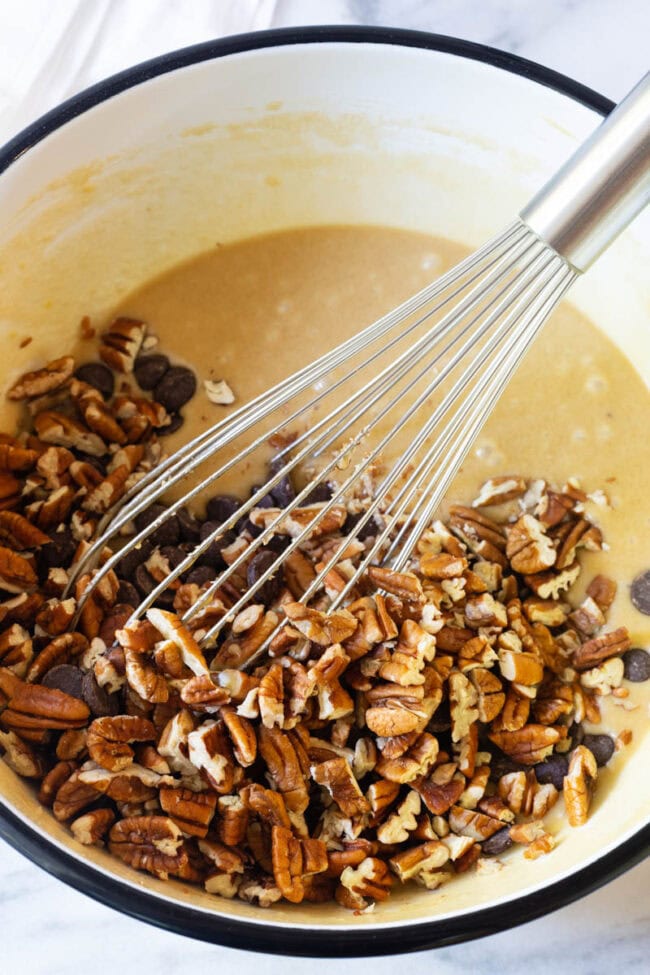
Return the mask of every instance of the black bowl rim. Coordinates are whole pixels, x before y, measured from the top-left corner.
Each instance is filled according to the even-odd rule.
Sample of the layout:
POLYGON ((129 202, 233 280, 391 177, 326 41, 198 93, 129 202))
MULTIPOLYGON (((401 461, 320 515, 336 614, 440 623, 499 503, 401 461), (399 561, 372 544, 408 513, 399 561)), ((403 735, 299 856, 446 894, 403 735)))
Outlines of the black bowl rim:
MULTIPOLYGON (((533 920, 590 893, 642 860, 650 849, 650 826, 645 826, 612 851, 569 876, 503 904, 472 911, 457 918, 391 925, 385 928, 336 930, 266 925, 217 916, 174 902, 165 900, 127 884, 78 859, 45 838, 0 801, 0 836, 27 858, 73 888, 125 914, 179 934, 230 947, 292 956, 341 957, 381 955, 434 948, 481 937, 533 920)), ((386 27, 355 27, 335 25, 262 31, 209 41, 156 57, 119 73, 79 93, 29 125, 0 150, 0 173, 59 127, 98 104, 127 89, 158 76, 202 61, 263 48, 311 43, 368 43, 420 48, 476 60, 526 78, 569 97, 604 116, 614 108, 614 102, 559 72, 501 50, 448 36, 386 27)))

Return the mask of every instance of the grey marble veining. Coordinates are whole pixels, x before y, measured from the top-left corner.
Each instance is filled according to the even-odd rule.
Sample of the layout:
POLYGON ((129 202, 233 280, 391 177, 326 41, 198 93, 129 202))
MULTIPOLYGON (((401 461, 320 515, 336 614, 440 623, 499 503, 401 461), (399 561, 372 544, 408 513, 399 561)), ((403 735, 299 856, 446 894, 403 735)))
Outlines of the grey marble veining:
MULTIPOLYGON (((47 7, 48 17, 39 18, 39 0, 5 0, 0 6, 0 30, 5 74, 0 64, 0 137, 9 135, 60 99, 114 71, 167 50, 218 35, 249 29, 305 23, 360 23, 400 26, 455 35, 499 47, 544 63, 618 99, 648 67, 649 0, 291 0, 103 0, 60 0, 47 7), (28 64, 27 47, 35 55, 28 64)), ((3 972, 25 975, 70 975, 77 972, 172 975, 212 971, 237 971, 242 975, 302 975, 307 970, 341 975, 360 965, 371 966, 375 975, 388 975, 398 969, 404 975, 550 975, 608 975, 619 972, 632 975, 650 970, 650 862, 646 862, 578 903, 519 928, 464 945, 372 962, 314 961, 258 956, 198 943, 144 925, 116 913, 56 881, 0 841, 0 906, 3 972)))

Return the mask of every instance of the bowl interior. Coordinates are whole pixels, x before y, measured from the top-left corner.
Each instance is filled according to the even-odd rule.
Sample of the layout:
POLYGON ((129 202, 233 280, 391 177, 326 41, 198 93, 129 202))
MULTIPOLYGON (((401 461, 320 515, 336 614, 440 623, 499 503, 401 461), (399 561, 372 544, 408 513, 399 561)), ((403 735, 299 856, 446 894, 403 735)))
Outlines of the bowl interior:
MULTIPOLYGON (((15 375, 71 347, 83 314, 102 320, 136 285, 215 244, 283 228, 321 224, 381 224, 439 234, 475 247, 510 221, 528 198, 598 123, 598 113, 551 89, 483 63, 440 52, 380 44, 323 43, 254 50, 207 61, 155 77, 105 101, 59 128, 11 165, 0 178, 0 202, 4 216, 0 237, 0 328, 4 353, 3 388, 15 375), (18 346, 25 334, 34 339, 26 349, 18 346)), ((560 827, 561 853, 532 863, 509 855, 507 869, 490 876, 467 875, 434 893, 409 888, 373 914, 353 918, 355 926, 397 925, 447 917, 508 900, 565 876, 603 855, 634 833, 646 819, 650 805, 650 781, 642 766, 643 735, 638 735, 617 775, 616 788, 603 788, 587 826, 570 833, 560 827)), ((650 311, 650 214, 638 220, 572 293, 572 299, 626 354, 643 377, 650 382, 650 334, 644 326, 650 311)), ((274 907, 266 912, 132 872, 101 851, 84 849, 36 802, 30 789, 0 762, 0 792, 6 805, 53 843, 130 885, 210 914, 246 918, 256 924, 350 926, 351 916, 327 906, 274 907)), ((10 423, 11 413, 3 403, 1 420, 10 423)))

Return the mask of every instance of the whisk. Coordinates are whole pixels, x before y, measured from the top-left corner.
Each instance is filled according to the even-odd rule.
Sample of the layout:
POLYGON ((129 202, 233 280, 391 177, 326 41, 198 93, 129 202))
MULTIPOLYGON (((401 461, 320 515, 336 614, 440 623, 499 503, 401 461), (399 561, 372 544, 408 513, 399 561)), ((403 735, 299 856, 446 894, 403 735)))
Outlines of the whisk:
MULTIPOLYGON (((370 534, 359 561, 329 602, 329 613, 341 606, 371 564, 403 571, 471 446, 529 346, 563 295, 650 199, 650 77, 649 73, 510 225, 479 250, 385 316, 202 433, 141 478, 101 522, 96 538, 72 571, 69 586, 95 566, 107 543, 129 529, 134 519, 179 482, 200 470, 201 480, 130 539, 97 569, 79 602, 78 613, 106 574, 172 517, 273 438, 307 425, 275 458, 270 478, 189 553, 141 602, 128 622, 135 621, 219 539, 250 515, 294 471, 318 463, 318 470, 284 507, 267 511, 261 531, 202 592, 181 619, 188 624, 297 511, 304 519, 260 575, 201 637, 202 647, 215 646, 220 634, 328 516, 336 515, 367 472, 374 470, 408 423, 419 425, 402 454, 379 476, 357 519, 301 596, 304 604, 320 591, 348 543, 370 534), (313 491, 328 483, 326 500, 310 504, 313 491), (338 400, 327 414, 316 420, 322 404, 335 394, 338 400), (377 438, 354 464, 351 459, 375 432, 377 438), (224 456, 225 449, 236 442, 237 451, 224 456)), ((265 652, 282 621, 247 664, 265 652)))

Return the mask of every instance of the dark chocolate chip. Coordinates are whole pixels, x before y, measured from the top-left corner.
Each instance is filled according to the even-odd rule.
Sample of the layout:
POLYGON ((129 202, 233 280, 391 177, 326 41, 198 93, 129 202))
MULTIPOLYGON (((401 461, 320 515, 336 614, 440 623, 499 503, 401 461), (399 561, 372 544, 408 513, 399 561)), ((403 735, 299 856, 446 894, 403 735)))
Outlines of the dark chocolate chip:
POLYGON ((135 586, 130 582, 126 580, 120 580, 117 596, 117 601, 122 604, 128 604, 137 607, 141 598, 139 593, 135 586))
MULTIPOLYGON (((253 557, 248 564, 247 571, 247 583, 250 589, 264 573, 276 560, 277 556, 275 552, 262 548, 253 557)), ((269 606, 279 595, 284 585, 284 575, 282 566, 279 566, 272 576, 262 585, 255 595, 255 602, 262 602, 269 606)))
POLYGON ((37 553, 37 563, 40 572, 46 577, 50 568, 61 567, 68 567, 74 557, 77 548, 77 544, 70 529, 66 528, 62 531, 51 534, 52 541, 42 546, 37 553))
POLYGON ((212 582, 217 576, 217 571, 212 565, 199 565, 192 569, 188 574, 185 581, 189 584, 194 584, 201 586, 208 582, 212 582))
POLYGON ((184 417, 179 413, 171 413, 171 422, 165 426, 158 428, 156 432, 158 437, 162 437, 170 435, 176 432, 184 424, 184 417))
MULTIPOLYGON (((152 546, 172 546, 177 544, 179 540, 179 525, 175 516, 168 516, 154 532, 146 539, 152 546)), ((154 503, 136 517, 134 522, 139 533, 167 510, 164 505, 154 503)))
POLYGON ((650 654, 641 648, 632 648, 623 655, 624 669, 624 677, 628 680, 634 682, 643 682, 650 679, 650 654))
POLYGON ((557 790, 562 790, 563 786, 563 781, 568 771, 568 760, 565 755, 557 754, 553 754, 543 761, 534 766, 534 770, 537 780, 541 784, 553 784, 557 790))
POLYGON ((176 517, 178 524, 180 537, 183 542, 195 543, 199 540, 201 524, 194 516, 193 514, 184 507, 177 510, 176 517))
POLYGON ((296 498, 296 492, 289 476, 285 475, 270 491, 271 496, 278 507, 283 508, 289 505, 296 498))
POLYGON ((591 751, 599 767, 606 765, 611 758, 615 749, 615 744, 613 738, 606 734, 585 734, 582 744, 591 751))
POLYGON ((630 594, 633 605, 642 613, 646 615, 650 615, 650 569, 636 576, 630 587, 630 594))
MULTIPOLYGON (((117 566, 117 575, 131 582, 138 566, 147 560, 153 551, 153 546, 147 539, 138 547, 127 553, 119 562, 117 566)), ((131 602, 131 599, 122 599, 123 602, 131 602)))
POLYGON ((114 393, 115 381, 113 372, 104 364, 95 362, 91 362, 80 366, 75 372, 75 376, 81 381, 89 384, 101 392, 105 399, 110 399, 114 393))
POLYGON ((207 503, 206 508, 207 520, 220 525, 235 514, 241 505, 241 500, 233 495, 223 494, 213 496, 207 503))
MULTIPOLYGON (((225 564, 221 556, 221 549, 226 547, 234 541, 235 537, 234 533, 230 532, 226 533, 212 542, 204 553, 199 557, 197 564, 200 566, 205 565, 213 566, 218 569, 222 569, 225 564)), ((200 534, 200 539, 202 542, 206 540, 210 534, 219 529, 221 523, 210 521, 206 521, 201 525, 200 534)))
POLYGON ((155 400, 163 405, 168 412, 175 413, 194 396, 197 386, 196 377, 190 369, 180 366, 170 367, 153 391, 155 400))
POLYGON ((107 647, 111 647, 115 641, 115 634, 118 629, 122 629, 134 611, 140 601, 140 597, 136 595, 136 601, 134 604, 118 603, 111 608, 108 614, 102 622, 99 633, 99 638, 105 643, 107 647))
POLYGON ((484 855, 491 856, 495 856, 504 852, 511 846, 513 842, 510 836, 509 827, 505 827, 498 831, 486 840, 481 843, 481 850, 484 855))
POLYGON ((569 736, 571 739, 572 746, 575 748, 583 742, 585 735, 584 727, 578 723, 573 723, 569 728, 569 736))
POLYGON ((59 690, 75 698, 83 699, 82 688, 83 673, 78 667, 67 664, 62 664, 54 667, 45 674, 41 682, 46 687, 59 690))
POLYGON ((302 504, 307 505, 326 502, 326 501, 330 500, 333 494, 333 486, 327 483, 319 483, 311 490, 304 500, 302 504))
MULTIPOLYGON (((364 541, 371 537, 375 537, 381 530, 381 527, 373 516, 356 532, 355 537, 360 541, 364 541)), ((348 515, 343 531, 345 535, 349 535, 362 518, 363 513, 352 515, 348 515)))
POLYGON ((271 550, 277 554, 280 554, 288 548, 292 540, 290 536, 280 535, 275 535, 266 541, 265 546, 266 548, 271 550))
POLYGON ((134 582, 143 597, 148 597, 156 587, 157 583, 149 572, 143 563, 136 568, 134 575, 134 582))
POLYGON ((95 717, 102 717, 117 714, 119 709, 119 700, 117 694, 110 694, 103 688, 98 683, 93 672, 89 671, 83 675, 82 684, 82 691, 83 699, 95 717))
POLYGON ((148 391, 153 390, 159 383, 170 368, 170 363, 168 357, 161 354, 142 355, 136 359, 134 367, 134 375, 141 389, 148 391))

